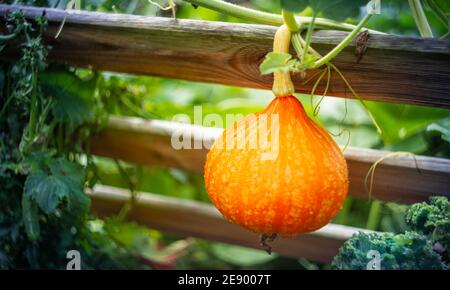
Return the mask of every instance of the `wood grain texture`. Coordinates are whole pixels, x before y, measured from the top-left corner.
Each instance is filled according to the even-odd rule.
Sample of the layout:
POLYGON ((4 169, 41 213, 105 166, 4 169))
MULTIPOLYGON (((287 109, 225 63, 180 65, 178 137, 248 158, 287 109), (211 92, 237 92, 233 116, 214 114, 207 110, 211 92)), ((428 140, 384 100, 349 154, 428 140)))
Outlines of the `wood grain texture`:
MULTIPOLYGON (((239 245, 259 249, 259 235, 246 230, 225 220, 215 207, 208 204, 190 200, 185 200, 148 193, 139 193, 135 207, 130 213, 129 218, 137 222, 158 230, 215 241, 239 245)), ((367 230, 333 224, 329 224, 318 231, 309 234, 301 235, 291 239, 277 238, 273 244, 273 251, 282 255, 292 257, 301 257, 315 261, 329 263, 337 253, 340 246, 354 234, 360 231, 371 232, 367 230)), ((130 197, 129 191, 118 188, 98 185, 92 191, 88 191, 92 201, 92 211, 102 217, 117 214, 130 197)))
MULTIPOLYGON (((47 41, 53 48, 50 55, 53 62, 102 70, 142 74, 255 88, 271 89, 272 75, 261 76, 258 68, 266 53, 271 50, 275 27, 270 26, 201 21, 100 13, 46 9, 46 15, 51 23, 46 34, 47 41), (66 22, 61 34, 56 40, 54 36, 61 22, 67 15, 66 22)), ((351 83, 362 99, 443 107, 450 107, 450 40, 435 40, 371 34, 368 43, 368 49, 360 63, 356 63, 354 42, 339 55, 334 61, 351 83)), ((325 53, 346 36, 347 32, 331 31, 315 31, 313 38, 313 46, 321 53, 325 53)), ((333 74, 329 95, 349 98, 353 97, 337 74, 333 74)), ((4 16, 15 9, 21 9, 28 17, 34 17, 43 13, 43 9, 18 6, 0 5, 0 15, 4 16)), ((294 79, 297 92, 307 93, 311 91, 312 84, 303 85, 298 75, 294 79)), ((1 59, 11 58, 17 50, 10 46, 8 52, 1 55, 1 59)), ((316 93, 321 93, 326 85, 322 83, 316 93)))
MULTIPOLYGON (((97 155, 116 158, 135 163, 177 168, 202 173, 208 148, 221 133, 223 129, 209 128, 193 125, 157 120, 148 121, 143 119, 130 117, 111 117, 107 128, 99 135, 92 139, 92 152, 97 155), (192 147, 200 142, 204 144, 201 149, 186 149, 176 150, 172 145, 172 136, 181 140, 189 140, 192 147)), ((442 195, 450 197, 450 160, 432 157, 403 155, 386 159, 375 170, 372 197, 377 199, 408 204, 426 200, 432 195, 442 195)), ((371 165, 389 152, 385 151, 348 147, 344 153, 349 168, 350 190, 350 195, 359 198, 369 198, 364 183, 365 177, 371 165)))

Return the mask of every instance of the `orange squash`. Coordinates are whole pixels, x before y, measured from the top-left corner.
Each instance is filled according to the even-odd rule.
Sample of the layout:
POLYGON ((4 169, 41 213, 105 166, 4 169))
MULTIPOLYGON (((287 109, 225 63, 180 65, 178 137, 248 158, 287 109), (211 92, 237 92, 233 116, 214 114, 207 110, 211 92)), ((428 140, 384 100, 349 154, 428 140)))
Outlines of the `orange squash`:
POLYGON ((204 169, 205 184, 209 196, 216 207, 230 222, 235 223, 255 232, 267 234, 278 234, 282 236, 291 236, 316 230, 327 224, 339 211, 348 192, 348 174, 346 162, 340 149, 327 132, 308 117, 301 103, 294 96, 284 96, 275 98, 266 109, 259 113, 251 114, 237 122, 223 133, 215 142, 208 154, 204 169), (264 127, 271 128, 264 133, 264 127), (255 139, 259 142, 255 148, 255 139))

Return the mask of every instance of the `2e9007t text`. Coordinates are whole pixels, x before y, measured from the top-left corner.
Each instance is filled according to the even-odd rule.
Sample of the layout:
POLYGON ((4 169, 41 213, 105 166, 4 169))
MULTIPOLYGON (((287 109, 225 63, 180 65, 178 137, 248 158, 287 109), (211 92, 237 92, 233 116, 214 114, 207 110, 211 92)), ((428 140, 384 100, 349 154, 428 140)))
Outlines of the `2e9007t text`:
POLYGON ((270 276, 272 275, 266 274, 259 274, 253 275, 243 274, 245 275, 237 274, 224 274, 223 276, 222 274, 222 279, 221 284, 226 285, 238 285, 242 284, 247 285, 267 285, 269 284, 270 276))

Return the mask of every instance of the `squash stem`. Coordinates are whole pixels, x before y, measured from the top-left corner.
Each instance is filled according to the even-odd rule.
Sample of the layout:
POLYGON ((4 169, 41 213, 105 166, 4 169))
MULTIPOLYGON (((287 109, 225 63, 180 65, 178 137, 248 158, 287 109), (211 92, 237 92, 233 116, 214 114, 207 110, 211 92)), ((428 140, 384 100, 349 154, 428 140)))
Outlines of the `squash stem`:
POLYGON ((360 22, 352 32, 339 43, 336 47, 323 57, 314 63, 313 67, 311 68, 318 68, 325 64, 326 64, 339 54, 356 36, 358 33, 363 27, 371 17, 371 14, 367 14, 360 22))
POLYGON ((382 205, 383 205, 381 201, 375 200, 372 203, 370 208, 369 215, 367 223, 366 228, 370 230, 377 230, 379 225, 381 215, 382 205))
MULTIPOLYGON (((291 96, 295 91, 294 85, 291 79, 290 72, 274 71, 274 78, 272 90, 276 97, 291 96)), ((291 34, 290 30, 287 25, 283 25, 278 28, 274 38, 273 51, 281 53, 289 53, 290 46, 291 40, 291 34)))
POLYGON ((421 36, 425 38, 432 38, 433 34, 420 1, 421 0, 408 0, 412 13, 413 16, 421 36))
POLYGON ((292 12, 286 10, 282 10, 282 14, 284 22, 291 32, 294 32, 292 33, 299 31, 299 26, 292 12))
MULTIPOLYGON (((264 12, 248 8, 218 0, 182 0, 194 5, 204 7, 227 15, 242 19, 261 24, 280 26, 284 24, 283 16, 276 14, 264 12)), ((317 18, 316 23, 317 28, 328 29, 350 31, 354 29, 355 25, 344 23, 322 18, 317 18)), ((311 17, 295 16, 297 22, 307 24, 311 23, 312 19, 311 17)), ((376 33, 378 32, 372 31, 376 33)))

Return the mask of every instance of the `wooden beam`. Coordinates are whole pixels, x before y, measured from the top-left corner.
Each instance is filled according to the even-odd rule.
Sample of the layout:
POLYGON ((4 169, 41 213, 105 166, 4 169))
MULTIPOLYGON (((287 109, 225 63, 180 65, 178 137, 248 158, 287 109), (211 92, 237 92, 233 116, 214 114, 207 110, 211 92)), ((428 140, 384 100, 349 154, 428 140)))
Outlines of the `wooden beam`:
MULTIPOLYGON (((50 57, 53 62, 102 70, 150 75, 255 88, 270 89, 272 84, 272 75, 261 76, 258 68, 266 53, 272 49, 273 36, 276 28, 272 26, 241 24, 127 15, 123 14, 99 13, 71 10, 45 9, 50 25, 46 33, 46 42, 52 46, 50 57), (65 16, 67 18, 61 34, 56 40, 55 34, 65 16)), ((368 44, 368 49, 360 63, 356 63, 354 42, 333 61, 343 72, 362 99, 443 107, 450 108, 450 40, 425 39, 387 35, 371 34, 368 44)), ((312 44, 321 54, 326 53, 346 36, 347 32, 321 30, 314 33, 312 44)), ((329 95, 341 97, 353 97, 337 74, 333 74, 329 95)), ((20 6, 0 5, 0 15, 4 16, 14 10, 21 9, 29 18, 43 14, 44 9, 20 6)), ((297 92, 307 93, 311 91, 312 81, 305 86, 297 75, 295 81, 297 92)), ((0 56, 0 60, 11 58, 18 50, 14 47, 10 47, 0 56)), ((320 84, 317 94, 321 94, 326 84, 320 84)))
MULTIPOLYGON (((208 146, 222 133, 222 129, 205 127, 159 120, 147 120, 131 117, 111 117, 107 128, 103 130, 100 134, 92 139, 92 152, 100 156, 111 157, 142 164, 177 168, 202 173, 208 146), (181 132, 185 138, 190 139, 193 148, 195 139, 203 142, 207 146, 202 146, 201 149, 186 149, 176 150, 172 145, 171 140, 172 136, 180 136, 181 132)), ((372 197, 380 200, 397 202, 407 204, 427 200, 430 195, 442 195, 450 197, 450 160, 423 156, 410 156, 404 155, 386 159, 377 166, 374 177, 372 197)), ((349 168, 350 188, 350 195, 359 198, 369 198, 364 183, 365 177, 371 165, 388 153, 385 151, 348 147, 344 153, 349 168)))
MULTIPOLYGON (((259 235, 246 230, 225 220, 215 207, 205 203, 189 200, 185 200, 148 193, 139 193, 136 204, 129 216, 132 220, 158 230, 215 241, 239 245, 259 249, 259 235)), ((329 224, 318 231, 288 239, 278 237, 273 244, 274 252, 291 257, 301 257, 320 262, 330 262, 337 253, 340 246, 354 234, 360 231, 370 232, 366 230, 335 224, 329 224)), ((102 217, 117 214, 122 207, 130 198, 130 194, 128 190, 98 185, 92 191, 88 191, 92 201, 92 211, 102 217)))

